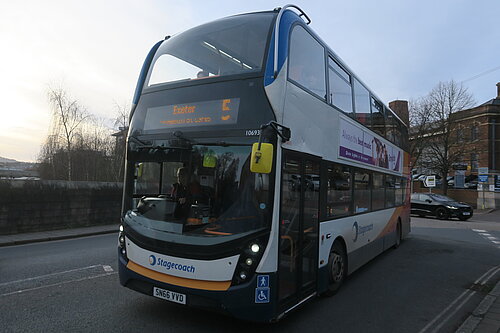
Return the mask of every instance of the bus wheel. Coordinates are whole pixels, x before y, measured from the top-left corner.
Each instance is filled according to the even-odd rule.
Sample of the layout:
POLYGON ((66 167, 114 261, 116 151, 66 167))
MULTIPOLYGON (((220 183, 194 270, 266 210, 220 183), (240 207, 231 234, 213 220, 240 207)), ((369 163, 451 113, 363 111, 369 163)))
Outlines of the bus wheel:
POLYGON ((338 291, 342 284, 346 276, 347 272, 347 258, 345 250, 343 245, 337 240, 333 245, 329 255, 328 266, 328 275, 329 281, 328 290, 323 294, 326 296, 332 296, 338 291))
POLYGON ((401 222, 399 221, 398 221, 396 229, 396 240, 394 245, 393 246, 394 249, 398 248, 400 246, 402 238, 401 222))

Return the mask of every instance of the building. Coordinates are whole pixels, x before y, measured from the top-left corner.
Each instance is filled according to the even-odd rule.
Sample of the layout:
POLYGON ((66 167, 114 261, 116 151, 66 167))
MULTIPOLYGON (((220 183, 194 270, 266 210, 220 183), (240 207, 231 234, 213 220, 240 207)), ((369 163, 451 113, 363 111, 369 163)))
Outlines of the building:
MULTIPOLYGON (((436 150, 429 153, 428 147, 432 141, 439 142, 439 136, 448 136, 449 154, 453 156, 454 161, 447 176, 455 176, 454 187, 460 188, 469 187, 478 192, 477 204, 478 208, 500 208, 500 82, 496 84, 497 90, 496 97, 476 107, 452 113, 449 117, 445 127, 435 123, 428 124, 425 133, 419 137, 425 143, 420 145, 424 158, 417 162, 416 168, 418 172, 428 174, 437 171, 426 169, 425 165, 432 157, 436 150)), ((416 139, 417 128, 410 128, 410 142, 416 139)))
POLYGON ((474 108, 453 113, 450 118, 455 124, 455 132, 457 136, 457 140, 467 146, 467 150, 471 152, 465 157, 463 162, 467 163, 469 173, 477 173, 479 167, 488 167, 489 173, 496 174, 500 174, 500 81, 497 85, 497 96, 494 98, 474 108))

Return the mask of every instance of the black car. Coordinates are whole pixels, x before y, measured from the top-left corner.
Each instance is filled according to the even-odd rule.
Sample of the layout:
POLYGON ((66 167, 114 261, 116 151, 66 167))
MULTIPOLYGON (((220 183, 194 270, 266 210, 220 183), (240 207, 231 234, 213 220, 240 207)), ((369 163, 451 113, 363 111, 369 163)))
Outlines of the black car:
POLYGON ((429 193, 413 193, 411 196, 411 213, 416 214, 422 217, 429 215, 435 216, 439 219, 445 220, 454 217, 456 217, 463 221, 468 219, 473 216, 473 210, 471 206, 465 203, 456 201, 448 197, 442 195, 429 193))

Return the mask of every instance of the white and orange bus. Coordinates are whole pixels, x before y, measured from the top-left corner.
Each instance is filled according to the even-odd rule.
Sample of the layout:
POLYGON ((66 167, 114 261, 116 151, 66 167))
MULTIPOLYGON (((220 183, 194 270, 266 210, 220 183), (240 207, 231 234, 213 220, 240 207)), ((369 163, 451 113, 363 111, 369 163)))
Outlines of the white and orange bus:
POLYGON ((348 275, 388 248, 397 247, 410 230, 407 138, 407 127, 346 65, 310 28, 308 16, 296 6, 290 5, 270 11, 236 15, 198 26, 157 43, 146 58, 136 90, 127 140, 126 171, 119 241, 119 272, 121 285, 172 302, 224 312, 239 318, 258 321, 277 321, 304 302, 317 296, 334 294, 348 275))

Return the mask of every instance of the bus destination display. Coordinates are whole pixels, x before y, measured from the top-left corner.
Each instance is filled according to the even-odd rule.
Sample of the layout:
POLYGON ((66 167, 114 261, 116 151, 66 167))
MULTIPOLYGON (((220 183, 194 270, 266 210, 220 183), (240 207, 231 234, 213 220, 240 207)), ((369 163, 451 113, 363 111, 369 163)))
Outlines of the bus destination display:
POLYGON ((237 122, 240 99, 238 98, 225 99, 183 104, 178 104, 149 108, 147 110, 144 127, 145 130, 151 130, 182 127, 207 126, 215 125, 234 124, 237 122))

